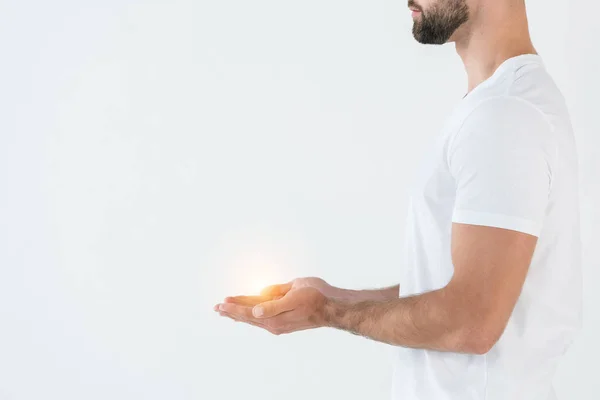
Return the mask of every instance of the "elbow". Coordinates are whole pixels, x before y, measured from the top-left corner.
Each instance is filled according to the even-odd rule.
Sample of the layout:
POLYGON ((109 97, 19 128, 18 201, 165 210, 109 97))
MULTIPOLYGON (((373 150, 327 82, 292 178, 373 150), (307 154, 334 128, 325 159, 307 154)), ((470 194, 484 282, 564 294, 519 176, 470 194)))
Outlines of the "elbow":
POLYGON ((465 349, 467 353, 478 355, 485 355, 493 348, 497 341, 490 340, 484 336, 472 339, 467 345, 465 349))
POLYGON ((464 329, 460 339, 459 351, 467 354, 484 355, 488 353, 496 344, 500 338, 503 330, 496 327, 486 326, 482 326, 479 324, 464 329))

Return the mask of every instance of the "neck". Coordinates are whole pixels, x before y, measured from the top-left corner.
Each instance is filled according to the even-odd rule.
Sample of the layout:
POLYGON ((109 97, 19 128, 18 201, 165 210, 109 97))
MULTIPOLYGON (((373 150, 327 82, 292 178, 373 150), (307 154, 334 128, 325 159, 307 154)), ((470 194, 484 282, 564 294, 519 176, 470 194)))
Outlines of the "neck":
POLYGON ((468 22, 461 28, 464 32, 457 31, 456 49, 464 64, 468 77, 468 92, 490 77, 502 62, 510 58, 523 54, 537 54, 530 37, 524 1, 519 0, 511 1, 493 1, 487 2, 472 13, 470 22, 468 22))

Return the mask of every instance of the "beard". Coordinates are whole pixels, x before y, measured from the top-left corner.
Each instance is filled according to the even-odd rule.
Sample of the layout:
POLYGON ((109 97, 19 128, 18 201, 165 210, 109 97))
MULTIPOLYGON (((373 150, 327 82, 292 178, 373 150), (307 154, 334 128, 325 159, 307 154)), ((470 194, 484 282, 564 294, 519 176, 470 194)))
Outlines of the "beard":
POLYGON ((426 11, 422 10, 413 0, 409 0, 409 6, 419 8, 421 12, 420 18, 414 22, 413 29, 413 36, 419 43, 426 44, 435 44, 439 45, 447 43, 456 30, 469 19, 469 11, 466 0, 440 0, 426 11))

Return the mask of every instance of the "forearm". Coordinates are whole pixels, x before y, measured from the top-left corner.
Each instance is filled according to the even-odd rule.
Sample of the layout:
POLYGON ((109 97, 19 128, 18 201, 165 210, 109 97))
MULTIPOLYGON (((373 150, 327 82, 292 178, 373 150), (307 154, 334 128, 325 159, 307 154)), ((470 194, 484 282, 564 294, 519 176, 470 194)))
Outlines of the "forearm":
POLYGON ((334 292, 331 297, 338 300, 350 303, 355 303, 369 301, 381 302, 391 300, 398 299, 399 295, 399 284, 394 286, 381 289, 363 290, 356 290, 335 288, 334 292))
POLYGON ((329 299, 325 305, 324 318, 325 325, 370 338, 374 340, 398 346, 455 352, 478 353, 481 346, 470 339, 470 334, 476 334, 472 316, 463 311, 466 307, 457 307, 457 303, 446 290, 443 289, 405 298, 390 299, 382 301, 371 300, 352 303, 342 299, 329 299))

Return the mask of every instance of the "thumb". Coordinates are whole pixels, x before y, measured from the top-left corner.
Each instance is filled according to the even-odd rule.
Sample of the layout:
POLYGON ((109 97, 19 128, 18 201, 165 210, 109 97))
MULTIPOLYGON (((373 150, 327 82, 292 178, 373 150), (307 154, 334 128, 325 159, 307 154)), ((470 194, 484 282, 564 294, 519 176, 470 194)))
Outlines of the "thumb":
POLYGON ((282 297, 281 299, 270 301, 265 302, 255 306, 252 311, 253 316, 260 319, 269 318, 273 317, 285 312, 290 311, 294 309, 294 304, 291 300, 291 297, 282 297))

